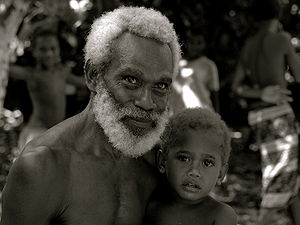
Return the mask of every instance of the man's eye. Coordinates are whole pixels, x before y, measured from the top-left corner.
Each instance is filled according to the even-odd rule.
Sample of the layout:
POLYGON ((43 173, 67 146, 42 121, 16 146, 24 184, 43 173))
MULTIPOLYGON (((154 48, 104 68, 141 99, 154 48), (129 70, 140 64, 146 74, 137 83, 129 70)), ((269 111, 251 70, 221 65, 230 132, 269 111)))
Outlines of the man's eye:
POLYGON ((180 161, 185 162, 189 162, 191 160, 190 157, 182 155, 178 155, 180 156, 177 156, 177 159, 180 161))
POLYGON ((213 167, 215 164, 216 163, 212 160, 207 159, 203 160, 203 165, 206 167, 213 167))
POLYGON ((138 82, 138 81, 135 77, 131 76, 127 76, 123 78, 125 81, 131 84, 137 84, 138 82))

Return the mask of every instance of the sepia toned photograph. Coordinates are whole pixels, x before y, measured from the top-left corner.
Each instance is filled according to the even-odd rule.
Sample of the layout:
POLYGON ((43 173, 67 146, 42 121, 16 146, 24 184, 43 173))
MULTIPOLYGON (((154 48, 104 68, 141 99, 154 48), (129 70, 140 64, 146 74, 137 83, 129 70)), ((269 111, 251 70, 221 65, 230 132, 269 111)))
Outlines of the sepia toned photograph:
POLYGON ((0 0, 0 225, 300 225, 300 0, 0 0))

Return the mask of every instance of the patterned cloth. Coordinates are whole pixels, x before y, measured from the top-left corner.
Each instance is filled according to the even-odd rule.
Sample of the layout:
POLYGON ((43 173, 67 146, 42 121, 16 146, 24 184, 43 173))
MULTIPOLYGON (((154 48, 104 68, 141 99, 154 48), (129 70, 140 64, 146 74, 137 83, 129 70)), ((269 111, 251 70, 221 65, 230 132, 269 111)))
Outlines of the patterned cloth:
POLYGON ((297 194, 298 188, 297 184, 298 168, 298 135, 297 124, 294 114, 289 104, 282 104, 284 105, 273 106, 258 110, 250 111, 248 117, 248 121, 253 130, 260 150, 262 161, 262 198, 261 207, 268 208, 281 208, 286 206, 291 198, 297 194))

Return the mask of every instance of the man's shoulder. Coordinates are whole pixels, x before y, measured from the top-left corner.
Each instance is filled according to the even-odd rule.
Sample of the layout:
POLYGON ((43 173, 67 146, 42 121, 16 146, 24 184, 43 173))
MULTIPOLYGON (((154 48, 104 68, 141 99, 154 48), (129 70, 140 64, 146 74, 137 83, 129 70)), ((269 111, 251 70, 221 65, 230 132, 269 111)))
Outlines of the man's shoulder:
POLYGON ((47 177, 50 178, 59 174, 59 170, 61 169, 62 162, 66 157, 62 157, 62 152, 55 149, 52 149, 46 146, 41 146, 43 145, 37 146, 33 145, 29 145, 25 147, 24 151, 22 153, 17 159, 14 164, 18 173, 21 172, 21 175, 28 177, 34 176, 40 178, 38 179, 47 177))
MULTIPOLYGON (((67 170, 62 170, 60 164, 57 160, 55 154, 48 147, 40 146, 25 150, 15 161, 11 167, 3 193, 3 212, 6 217, 13 215, 16 216, 16 221, 22 221, 26 218, 26 221, 34 221, 32 219, 34 215, 39 215, 36 219, 46 220, 59 209, 66 194, 66 187, 68 187, 67 170), (21 210, 24 213, 18 214, 21 210)), ((24 224, 33 224, 30 222, 24 222, 24 224)), ((13 224, 22 224, 20 222, 13 224)))
POLYGON ((62 121, 62 122, 47 130, 42 134, 31 141, 26 145, 21 155, 17 160, 25 164, 22 166, 35 167, 40 167, 35 169, 40 169, 42 173, 44 169, 46 171, 51 171, 52 175, 56 172, 59 173, 59 169, 64 170, 63 165, 69 164, 71 151, 72 149, 70 145, 71 141, 72 141, 70 137, 72 129, 68 125, 67 121, 62 121))

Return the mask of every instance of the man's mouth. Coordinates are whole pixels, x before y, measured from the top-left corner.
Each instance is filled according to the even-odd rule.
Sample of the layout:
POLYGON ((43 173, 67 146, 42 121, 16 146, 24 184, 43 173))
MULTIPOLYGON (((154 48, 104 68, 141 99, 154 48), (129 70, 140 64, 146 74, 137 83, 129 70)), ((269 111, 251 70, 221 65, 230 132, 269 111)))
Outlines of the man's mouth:
POLYGON ((126 117, 124 120, 125 124, 126 124, 130 127, 134 127, 139 129, 146 130, 153 129, 155 125, 154 121, 149 119, 138 117, 126 117))
POLYGON ((154 122, 151 120, 140 118, 129 118, 130 122, 137 127, 148 129, 149 128, 153 128, 154 126, 154 122))
POLYGON ((184 190, 190 192, 199 192, 201 189, 200 185, 197 184, 193 182, 191 182, 187 181, 182 184, 184 190))

